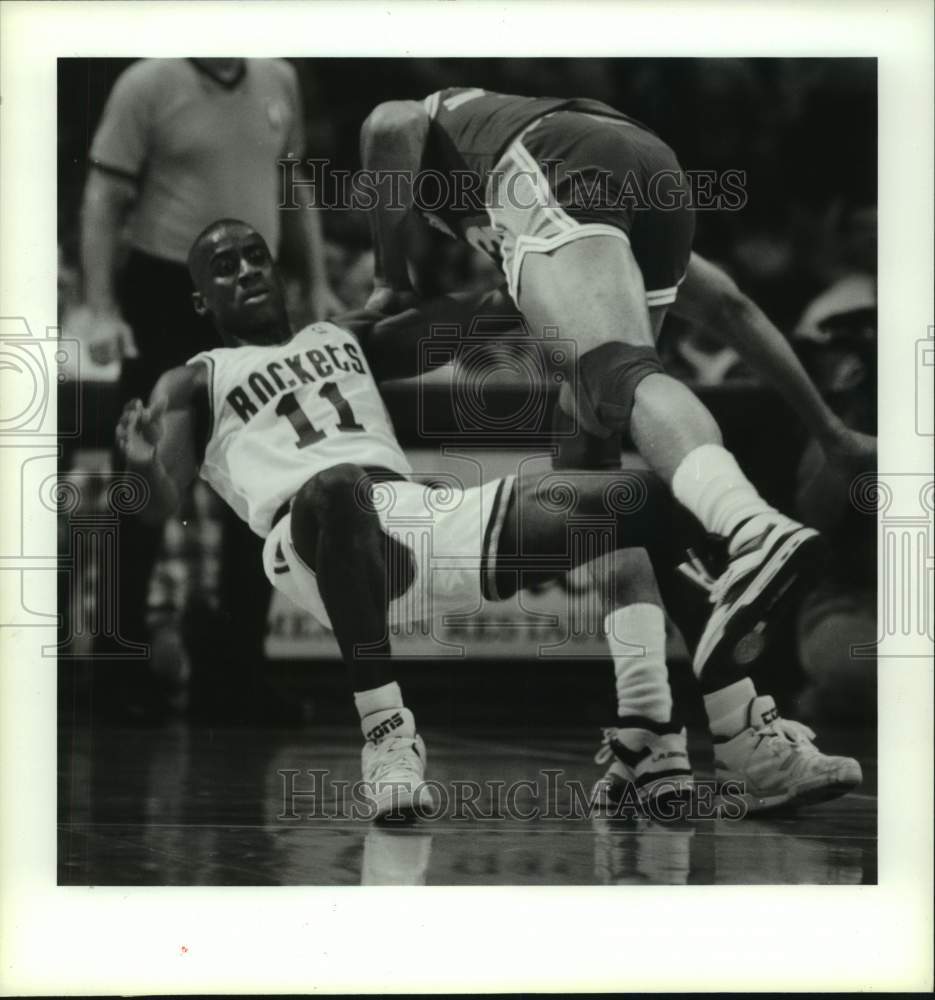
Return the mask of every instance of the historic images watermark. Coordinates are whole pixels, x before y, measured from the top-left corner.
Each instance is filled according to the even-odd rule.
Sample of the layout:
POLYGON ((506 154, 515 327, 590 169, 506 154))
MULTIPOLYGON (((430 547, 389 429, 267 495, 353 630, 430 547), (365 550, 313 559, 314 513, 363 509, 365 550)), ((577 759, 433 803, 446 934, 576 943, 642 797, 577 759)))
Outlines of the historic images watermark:
MULTIPOLYGON (((497 779, 483 780, 425 781, 423 801, 410 812, 424 822, 510 821, 515 822, 540 822, 590 818, 596 815, 623 820, 651 820, 662 823, 718 819, 740 820, 747 814, 746 789, 742 781, 695 780, 693 790, 688 794, 675 783, 660 782, 652 799, 642 800, 635 785, 622 784, 617 802, 595 809, 591 788, 579 779, 570 777, 561 769, 541 769, 533 777, 510 782, 497 779)), ((379 793, 384 799, 384 812, 401 814, 400 801, 409 801, 407 784, 396 782, 350 781, 334 777, 328 769, 278 768, 282 799, 277 821, 294 824, 322 820, 373 820, 379 815, 374 796, 379 793)))
POLYGON ((350 170, 334 167, 328 159, 280 159, 280 208, 295 210, 305 207, 370 211, 379 205, 386 210, 413 209, 425 213, 449 212, 463 214, 503 208, 530 209, 540 202, 530 200, 530 191, 540 189, 543 178, 550 192, 562 188, 562 203, 586 210, 673 211, 689 208, 695 211, 740 212, 747 204, 746 172, 738 169, 716 170, 659 170, 647 178, 633 171, 618 174, 603 168, 563 171, 562 159, 544 160, 538 172, 511 169, 510 173, 494 170, 486 177, 468 169, 436 170, 350 170))

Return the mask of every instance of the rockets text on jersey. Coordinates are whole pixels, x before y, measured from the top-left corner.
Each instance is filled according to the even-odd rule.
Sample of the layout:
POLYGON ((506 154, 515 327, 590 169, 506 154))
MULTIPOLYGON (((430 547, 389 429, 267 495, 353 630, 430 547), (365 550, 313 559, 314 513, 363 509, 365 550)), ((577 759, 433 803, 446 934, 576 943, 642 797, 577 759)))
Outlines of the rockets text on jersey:
POLYGON ((386 469, 406 475, 412 470, 395 437, 391 421, 358 341, 351 333, 332 323, 315 323, 301 330, 287 344, 220 348, 198 354, 188 362, 208 365, 212 423, 200 474, 259 536, 267 536, 274 514, 313 474, 343 462, 386 469))

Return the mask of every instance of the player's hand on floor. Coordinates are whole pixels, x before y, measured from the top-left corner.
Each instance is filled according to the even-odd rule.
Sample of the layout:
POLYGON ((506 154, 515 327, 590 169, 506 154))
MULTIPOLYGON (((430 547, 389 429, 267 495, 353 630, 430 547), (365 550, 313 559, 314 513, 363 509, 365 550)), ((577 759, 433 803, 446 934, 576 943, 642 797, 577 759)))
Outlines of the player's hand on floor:
POLYGON ((166 407, 166 400, 158 399, 151 407, 146 408, 140 399, 134 399, 126 404, 119 420, 116 431, 116 438, 118 447, 130 466, 147 466, 152 464, 155 459, 156 448, 163 432, 163 417, 166 407))

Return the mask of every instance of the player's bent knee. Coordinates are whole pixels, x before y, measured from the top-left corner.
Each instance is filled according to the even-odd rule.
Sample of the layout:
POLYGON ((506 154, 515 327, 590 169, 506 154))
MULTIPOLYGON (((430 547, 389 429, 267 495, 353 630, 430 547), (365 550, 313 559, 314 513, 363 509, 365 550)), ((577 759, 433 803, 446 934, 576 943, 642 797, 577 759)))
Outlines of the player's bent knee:
POLYGON ((579 405, 609 432, 625 432, 629 424, 637 389, 643 379, 652 374, 664 374, 664 369, 655 348, 634 346, 619 342, 610 342, 585 353, 578 361, 579 405))
POLYGON ((375 530, 380 530, 376 515, 367 509, 366 494, 361 492, 360 485, 367 473, 359 466, 346 463, 321 471, 307 481, 296 494, 291 507, 291 538, 296 551, 309 568, 316 571, 318 562, 319 531, 325 530, 334 536, 341 536, 347 539, 359 539, 364 535, 362 518, 372 518, 375 530))
POLYGON ((298 521, 328 522, 338 519, 353 519, 355 513, 369 513, 360 485, 366 474, 362 467, 349 463, 343 463, 321 471, 306 482, 297 493, 292 508, 293 525, 298 521))

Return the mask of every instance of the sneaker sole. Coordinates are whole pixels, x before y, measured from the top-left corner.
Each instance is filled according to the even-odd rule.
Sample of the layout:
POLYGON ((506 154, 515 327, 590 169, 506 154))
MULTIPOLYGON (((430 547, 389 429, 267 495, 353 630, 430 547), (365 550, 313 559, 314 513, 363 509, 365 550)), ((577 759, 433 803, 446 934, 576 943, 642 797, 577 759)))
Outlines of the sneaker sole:
POLYGON ((768 628, 776 624, 795 603, 794 599, 822 568, 826 554, 825 545, 820 535, 812 529, 802 528, 783 539, 743 592, 733 603, 734 610, 708 639, 703 636, 693 662, 695 674, 699 677, 710 661, 728 657, 733 664, 749 668, 766 649, 768 628))
POLYGON ((836 781, 816 788, 797 793, 790 802, 794 805, 813 805, 832 800, 844 796, 859 786, 860 782, 854 782, 836 781))
POLYGON ((430 789, 423 786, 413 791, 405 791, 401 792, 395 789, 383 795, 376 796, 372 801, 375 811, 374 820, 379 823, 407 822, 423 816, 425 811, 434 809, 434 797, 430 789))
POLYGON ((843 796, 859 787, 863 779, 862 769, 855 762, 855 768, 845 768, 853 772, 850 777, 839 777, 833 781, 807 786, 796 792, 792 800, 794 804, 810 805, 832 800, 843 796))
MULTIPOLYGON (((691 772, 671 774, 663 778, 653 780, 642 786, 634 785, 639 806, 662 807, 676 802, 690 800, 694 790, 694 778, 691 772)), ((592 788, 589 800, 589 808, 592 815, 613 814, 625 801, 623 793, 616 797, 603 785, 603 779, 599 779, 592 788)), ((635 808, 633 801, 626 801, 627 808, 635 808)))
POLYGON ((792 800, 791 794, 784 794, 780 796, 762 797, 746 793, 740 797, 745 807, 745 815, 750 815, 767 813, 789 807, 792 800))
POLYGON ((787 811, 802 806, 815 805, 841 797, 856 789, 861 784, 861 778, 852 780, 839 780, 797 790, 792 790, 774 795, 758 795, 754 793, 744 792, 740 797, 746 808, 746 814, 759 814, 782 810, 787 811))

